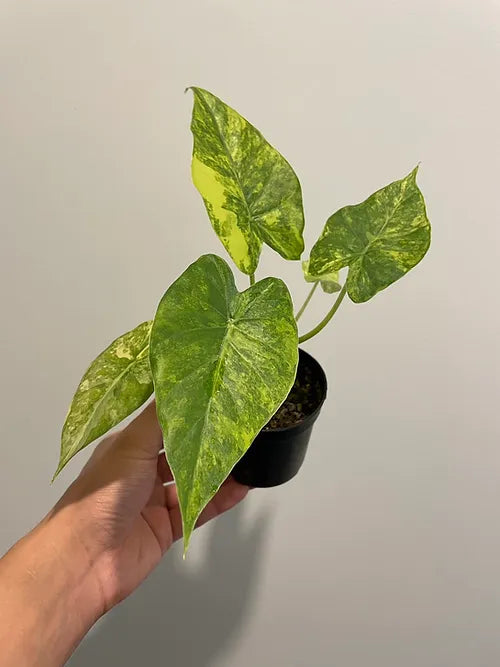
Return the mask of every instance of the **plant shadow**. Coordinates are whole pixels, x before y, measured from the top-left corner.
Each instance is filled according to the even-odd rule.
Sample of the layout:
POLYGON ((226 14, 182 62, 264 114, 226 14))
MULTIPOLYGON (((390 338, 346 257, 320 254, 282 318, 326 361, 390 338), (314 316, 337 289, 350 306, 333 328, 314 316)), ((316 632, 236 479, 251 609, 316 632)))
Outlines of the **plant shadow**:
POLYGON ((211 667, 236 639, 242 629, 254 602, 258 588, 258 578, 270 517, 267 511, 257 517, 251 525, 243 521, 243 509, 240 505, 213 522, 204 559, 199 568, 194 572, 183 563, 180 550, 175 549, 168 553, 161 564, 132 596, 104 617, 85 639, 67 664, 71 667, 87 667, 91 665, 137 665, 170 664, 179 667, 211 667))

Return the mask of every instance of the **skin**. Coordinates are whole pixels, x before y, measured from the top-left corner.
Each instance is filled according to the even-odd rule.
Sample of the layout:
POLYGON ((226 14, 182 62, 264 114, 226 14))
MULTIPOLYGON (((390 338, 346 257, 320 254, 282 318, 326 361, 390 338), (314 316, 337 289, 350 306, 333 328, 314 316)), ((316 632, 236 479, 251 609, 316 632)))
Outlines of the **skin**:
MULTIPOLYGON (((20 540, 0 561, 0 651, 2 667, 52 667, 64 664, 86 633, 99 618, 134 591, 152 571, 172 544, 182 536, 181 518, 174 484, 164 485, 173 479, 163 453, 158 455, 162 447, 162 439, 153 402, 125 429, 107 438, 98 446, 85 467, 57 504, 33 531, 20 540)), ((229 478, 202 514, 197 525, 201 525, 234 506, 245 497, 249 489, 229 478)))

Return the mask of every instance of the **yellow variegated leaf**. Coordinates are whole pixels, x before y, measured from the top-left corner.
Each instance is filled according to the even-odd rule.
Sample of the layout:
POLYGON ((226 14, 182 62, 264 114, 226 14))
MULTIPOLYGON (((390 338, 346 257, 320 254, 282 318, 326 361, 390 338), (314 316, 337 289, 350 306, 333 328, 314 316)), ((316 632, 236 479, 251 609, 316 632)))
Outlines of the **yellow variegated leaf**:
POLYGON ((360 204, 342 208, 329 218, 321 235, 311 251, 309 270, 315 276, 349 267, 346 285, 348 294, 355 303, 364 302, 403 276, 423 258, 430 245, 431 231, 423 196, 416 183, 417 167, 408 176, 381 189, 360 204))
POLYGON ((150 353, 159 421, 162 428, 166 453, 176 483, 183 523, 184 543, 187 549, 191 533, 200 514, 259 432, 285 399, 294 382, 298 360, 298 340, 291 299, 286 285, 278 278, 265 278, 240 294, 237 290, 232 272, 225 261, 214 255, 205 255, 192 264, 168 289, 159 305, 152 329, 150 353))
POLYGON ((295 260, 299 259, 304 249, 303 235, 304 221, 301 188, 297 176, 283 156, 271 146, 256 128, 234 110, 208 91, 193 87, 194 101, 191 127, 194 139, 192 165, 192 178, 203 199, 213 227, 227 251, 240 270, 247 274, 253 274, 257 267, 262 246, 264 242, 285 258, 295 260))

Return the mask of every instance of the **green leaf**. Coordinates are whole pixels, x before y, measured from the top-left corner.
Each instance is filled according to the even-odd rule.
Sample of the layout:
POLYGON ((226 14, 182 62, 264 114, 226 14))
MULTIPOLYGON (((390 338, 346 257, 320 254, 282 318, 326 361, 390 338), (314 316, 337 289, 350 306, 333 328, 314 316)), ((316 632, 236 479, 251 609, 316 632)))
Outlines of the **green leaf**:
POLYGON ((214 255, 205 255, 192 264, 169 288, 160 302, 152 328, 150 353, 159 421, 162 428, 166 453, 176 483, 183 521, 184 543, 186 550, 197 518, 262 428, 285 399, 294 382, 298 360, 298 340, 291 299, 286 285, 278 278, 266 278, 241 293, 237 291, 232 273, 225 261, 214 255))
POLYGON ((313 275, 319 275, 348 266, 347 291, 353 302, 364 302, 403 276, 423 258, 430 245, 431 233, 423 196, 416 183, 417 167, 408 176, 379 190, 362 203, 340 209, 329 218, 319 239, 314 246, 311 253, 309 269, 313 275))
POLYGON ((311 283, 315 283, 319 281, 324 292, 331 294, 340 291, 341 287, 339 283, 339 275, 338 271, 331 271, 321 275, 312 275, 309 271, 309 260, 302 261, 302 265, 305 281, 311 283))
POLYGON ((303 235, 304 221, 301 188, 298 178, 289 164, 264 138, 260 132, 234 110, 206 90, 193 87, 194 102, 191 126, 194 139, 192 165, 192 178, 203 199, 213 227, 230 256, 241 271, 251 275, 256 271, 263 242, 268 245, 286 259, 298 260, 304 249, 303 235))
POLYGON ((84 375, 73 398, 62 432, 60 459, 54 479, 72 457, 93 441, 107 432, 144 403, 152 393, 153 386, 148 354, 152 322, 145 322, 118 338, 94 360, 84 375))

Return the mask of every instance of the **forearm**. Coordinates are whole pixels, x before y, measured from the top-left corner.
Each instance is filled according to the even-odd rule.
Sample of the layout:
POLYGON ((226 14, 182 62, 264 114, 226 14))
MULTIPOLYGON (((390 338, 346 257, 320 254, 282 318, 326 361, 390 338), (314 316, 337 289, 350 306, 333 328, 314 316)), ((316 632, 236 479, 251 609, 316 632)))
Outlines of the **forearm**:
POLYGON ((33 667, 55 667, 63 664, 102 612, 100 608, 100 596, 91 572, 92 566, 80 548, 75 548, 74 538, 61 520, 57 516, 45 520, 33 531, 14 546, 0 561, 0 652, 2 667, 33 667))

